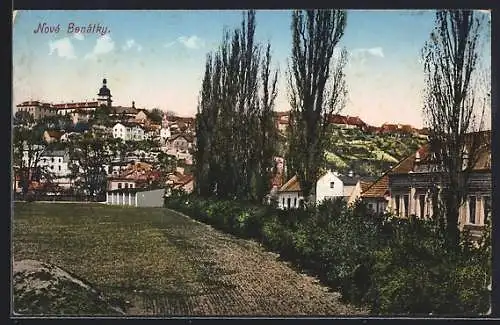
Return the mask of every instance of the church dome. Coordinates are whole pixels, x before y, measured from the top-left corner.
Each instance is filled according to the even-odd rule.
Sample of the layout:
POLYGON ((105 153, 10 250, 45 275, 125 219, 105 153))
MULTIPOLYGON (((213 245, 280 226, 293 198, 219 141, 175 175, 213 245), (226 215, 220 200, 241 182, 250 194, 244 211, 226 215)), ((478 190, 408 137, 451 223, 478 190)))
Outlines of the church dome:
POLYGON ((106 79, 103 79, 103 85, 100 89, 98 95, 99 96, 104 96, 111 97, 111 94, 109 89, 106 85, 107 81, 106 79))

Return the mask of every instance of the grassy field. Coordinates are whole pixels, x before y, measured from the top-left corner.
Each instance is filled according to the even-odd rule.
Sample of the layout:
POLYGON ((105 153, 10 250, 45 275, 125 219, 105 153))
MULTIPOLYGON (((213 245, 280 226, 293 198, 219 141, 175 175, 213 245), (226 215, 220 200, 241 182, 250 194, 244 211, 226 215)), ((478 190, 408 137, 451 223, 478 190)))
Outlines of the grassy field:
POLYGON ((329 291, 312 278, 294 271, 273 254, 263 251, 257 243, 234 238, 172 211, 161 208, 129 208, 90 204, 35 203, 15 203, 13 222, 13 254, 15 260, 32 259, 52 263, 86 280, 107 296, 121 302, 128 315, 352 315, 364 312, 339 302, 338 294, 329 291))

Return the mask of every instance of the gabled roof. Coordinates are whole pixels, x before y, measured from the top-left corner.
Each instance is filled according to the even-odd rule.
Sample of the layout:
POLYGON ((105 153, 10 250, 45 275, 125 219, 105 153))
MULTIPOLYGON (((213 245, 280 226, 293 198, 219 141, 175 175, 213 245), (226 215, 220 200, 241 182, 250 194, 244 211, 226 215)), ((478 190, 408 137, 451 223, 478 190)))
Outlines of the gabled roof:
POLYGON ((375 181, 365 181, 361 180, 360 182, 361 192, 363 192, 367 191, 374 182, 375 181))
MULTIPOLYGON (((389 193, 389 178, 387 173, 383 175, 376 181, 367 186, 364 190, 362 190, 361 197, 364 198, 378 198, 383 199, 385 195, 389 193)), ((363 183, 362 185, 362 189, 363 189, 363 183)))
POLYGON ((299 182, 297 176, 294 176, 283 185, 278 191, 279 192, 300 192, 301 190, 299 182))

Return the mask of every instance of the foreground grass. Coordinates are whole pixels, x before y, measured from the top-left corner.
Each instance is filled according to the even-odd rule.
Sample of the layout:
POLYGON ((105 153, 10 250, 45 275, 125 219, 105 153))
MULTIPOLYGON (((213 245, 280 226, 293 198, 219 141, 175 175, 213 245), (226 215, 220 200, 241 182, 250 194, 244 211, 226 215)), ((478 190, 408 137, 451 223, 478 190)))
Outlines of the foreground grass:
POLYGON ((360 312, 339 303, 337 295, 316 284, 313 279, 298 274, 253 243, 226 235, 169 210, 160 208, 128 208, 89 204, 16 203, 14 208, 13 229, 13 254, 15 260, 30 259, 40 260, 54 264, 85 279, 106 295, 122 302, 129 302, 123 306, 128 314, 141 315, 277 315, 281 314, 300 315, 316 314, 321 315, 355 314, 360 312))

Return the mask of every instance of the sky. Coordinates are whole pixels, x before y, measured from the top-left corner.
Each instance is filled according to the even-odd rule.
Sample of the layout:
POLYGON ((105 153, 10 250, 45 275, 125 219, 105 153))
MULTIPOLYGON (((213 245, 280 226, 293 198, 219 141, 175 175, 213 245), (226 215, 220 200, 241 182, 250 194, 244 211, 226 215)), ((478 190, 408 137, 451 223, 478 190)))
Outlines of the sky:
MULTIPOLYGON (((13 105, 29 100, 38 100, 55 103, 94 100, 105 77, 112 94, 114 105, 129 106, 135 100, 135 106, 148 109, 156 107, 185 116, 193 116, 196 111, 207 54, 217 48, 222 38, 224 28, 240 27, 242 16, 241 10, 110 11, 17 11, 13 25, 13 105), (70 26, 85 27, 95 25, 94 32, 77 34, 70 26)), ((345 71, 349 94, 347 104, 341 114, 360 117, 367 123, 378 126, 385 122, 410 124, 422 128, 423 120, 421 95, 424 84, 423 68, 420 62, 420 52, 434 25, 435 12, 419 10, 374 10, 368 11, 348 10, 346 31, 339 45, 349 52, 349 62, 345 71)), ((285 72, 291 52, 291 10, 256 10, 256 40, 262 43, 271 42, 273 66, 279 69, 277 111, 289 110, 285 72)), ((491 55, 488 33, 483 51, 486 66, 490 67, 491 55)))

